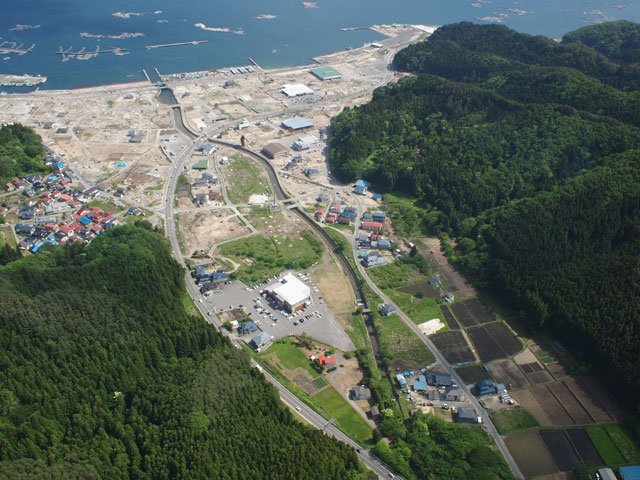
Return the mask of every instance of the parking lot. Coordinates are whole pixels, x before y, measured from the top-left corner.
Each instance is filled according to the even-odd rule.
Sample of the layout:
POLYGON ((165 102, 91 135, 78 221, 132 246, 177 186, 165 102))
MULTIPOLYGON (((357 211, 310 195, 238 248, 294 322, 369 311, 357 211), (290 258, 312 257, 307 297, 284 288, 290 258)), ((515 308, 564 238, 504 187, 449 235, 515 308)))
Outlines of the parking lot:
POLYGON ((344 351, 354 350, 355 346, 326 305, 317 289, 311 280, 294 274, 311 288, 311 305, 295 314, 284 313, 275 302, 270 302, 269 298, 260 294, 263 289, 277 282, 277 278, 255 288, 251 289, 239 280, 220 285, 220 288, 204 300, 208 310, 215 313, 232 309, 242 308, 258 326, 263 331, 274 337, 275 340, 291 335, 299 335, 303 332, 318 341, 344 351))

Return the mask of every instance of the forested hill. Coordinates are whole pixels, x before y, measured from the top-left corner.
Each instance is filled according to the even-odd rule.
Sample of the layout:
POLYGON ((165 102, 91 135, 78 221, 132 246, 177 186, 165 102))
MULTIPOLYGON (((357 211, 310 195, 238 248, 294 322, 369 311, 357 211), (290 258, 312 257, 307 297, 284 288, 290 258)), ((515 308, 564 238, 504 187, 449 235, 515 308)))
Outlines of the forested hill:
POLYGON ((362 472, 353 450, 296 421, 280 401, 274 388, 250 365, 248 359, 202 319, 187 315, 180 299, 185 295, 183 271, 171 257, 164 237, 147 229, 128 226, 107 230, 88 246, 48 247, 36 256, 24 257, 0 269, 0 478, 23 479, 76 478, 80 479, 133 478, 218 479, 361 478, 362 472))
POLYGON ((14 177, 22 177, 27 174, 40 174, 48 171, 44 163, 44 151, 42 145, 42 139, 32 128, 26 127, 20 124, 4 125, 0 130, 0 183, 4 184, 9 181, 14 177))
POLYGON ((376 90, 370 104, 344 111, 332 120, 331 170, 346 182, 362 176, 381 190, 411 197, 399 208, 390 202, 396 226, 402 234, 447 233, 458 239, 451 258, 482 286, 491 288, 514 306, 534 328, 542 327, 570 346, 609 381, 620 396, 636 406, 640 397, 640 376, 636 375, 640 356, 640 166, 639 66, 635 62, 640 26, 626 21, 587 27, 566 35, 561 43, 543 37, 524 35, 499 25, 478 26, 467 22, 440 28, 428 40, 399 51, 394 61, 396 68, 418 74, 401 79, 397 84, 376 90))

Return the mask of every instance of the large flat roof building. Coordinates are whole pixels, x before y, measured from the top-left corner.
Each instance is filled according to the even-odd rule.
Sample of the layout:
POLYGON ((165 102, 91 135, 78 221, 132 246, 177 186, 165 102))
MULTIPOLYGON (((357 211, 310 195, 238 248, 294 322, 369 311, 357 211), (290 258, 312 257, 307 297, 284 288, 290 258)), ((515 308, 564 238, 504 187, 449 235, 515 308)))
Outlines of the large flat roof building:
POLYGON ((310 95, 315 92, 303 84, 289 84, 287 85, 283 85, 281 92, 290 98, 306 95, 310 95))
POLYGON ((280 306, 290 312, 294 312, 302 308, 308 303, 310 303, 310 287, 291 274, 287 274, 277 283, 267 288, 267 292, 277 301, 280 306))
POLYGON ((313 127, 313 123, 309 120, 303 117, 296 117, 282 121, 282 126, 292 130, 301 130, 313 127))
POLYGON ((312 74, 321 80, 329 80, 341 78, 343 75, 332 67, 328 66, 322 66, 324 67, 319 67, 309 70, 312 74))

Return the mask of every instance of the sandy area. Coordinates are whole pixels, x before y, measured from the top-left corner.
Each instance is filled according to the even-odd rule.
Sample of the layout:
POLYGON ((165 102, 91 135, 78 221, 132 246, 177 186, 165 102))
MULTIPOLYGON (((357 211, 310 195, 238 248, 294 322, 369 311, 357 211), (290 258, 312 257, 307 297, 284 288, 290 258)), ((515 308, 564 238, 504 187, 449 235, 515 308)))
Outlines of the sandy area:
POLYGON ((180 235, 182 240, 181 245, 183 247, 185 255, 189 256, 194 252, 200 250, 209 251, 214 244, 226 240, 247 234, 249 231, 240 221, 236 216, 218 217, 206 211, 182 213, 178 215, 178 226, 180 235))
POLYGON ((426 322, 419 324, 418 327, 425 335, 430 335, 435 333, 445 327, 445 324, 439 319, 433 319, 426 322))

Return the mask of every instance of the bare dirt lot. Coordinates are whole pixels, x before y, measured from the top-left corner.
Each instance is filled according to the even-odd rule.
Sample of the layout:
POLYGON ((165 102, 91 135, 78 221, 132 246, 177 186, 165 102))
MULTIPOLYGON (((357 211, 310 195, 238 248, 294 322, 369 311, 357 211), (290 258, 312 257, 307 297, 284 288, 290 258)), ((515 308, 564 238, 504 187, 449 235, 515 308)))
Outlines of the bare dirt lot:
POLYGON ((555 462, 540 436, 535 431, 530 431, 507 437, 505 440, 506 445, 523 474, 527 477, 531 477, 540 475, 551 474, 559 471, 555 462))
POLYGON ((477 292, 471 284, 452 266, 449 263, 442 251, 439 238, 423 238, 418 241, 417 246, 423 255, 431 261, 429 262, 436 266, 442 282, 449 291, 453 292, 457 298, 477 297, 477 292), (433 250, 433 254, 429 253, 433 250))
POLYGON ((553 423, 546 411, 533 394, 531 389, 524 389, 510 393, 514 400, 533 415, 540 425, 547 426, 553 425, 553 423))
POLYGON ((359 369, 357 359, 353 357, 349 359, 343 359, 335 373, 332 377, 332 381, 338 389, 347 394, 353 387, 360 384, 363 377, 362 373, 359 369))
POLYGON ((494 362, 489 365, 489 368, 494 377, 507 386, 510 390, 515 389, 520 389, 529 386, 529 384, 524 375, 512 360, 507 359, 494 362))
POLYGON ((203 250, 208 251, 215 243, 247 234, 250 231, 242 224, 238 218, 233 216, 224 218, 217 217, 209 211, 196 212, 182 213, 178 215, 178 229, 184 254, 189 256, 195 251, 203 250))

